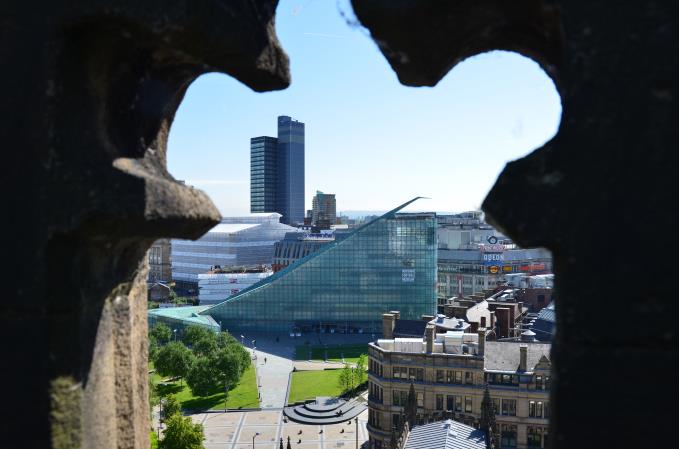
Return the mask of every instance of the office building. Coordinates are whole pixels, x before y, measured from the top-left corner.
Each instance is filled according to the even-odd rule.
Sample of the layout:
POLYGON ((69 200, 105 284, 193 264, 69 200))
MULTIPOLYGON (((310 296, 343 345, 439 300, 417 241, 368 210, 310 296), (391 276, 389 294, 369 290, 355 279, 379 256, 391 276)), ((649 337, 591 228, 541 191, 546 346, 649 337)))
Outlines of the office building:
POLYGON ((248 267, 272 264, 274 244, 283 238, 287 232, 295 231, 296 229, 279 222, 281 215, 277 213, 257 213, 234 217, 223 217, 221 222, 198 240, 172 240, 172 276, 179 293, 186 295, 198 295, 198 274, 206 273, 216 267, 224 268, 237 266, 248 267))
POLYGON ((296 261, 310 255, 318 250, 325 245, 331 243, 348 235, 348 230, 344 229, 338 231, 330 229, 331 230, 323 230, 317 233, 309 232, 291 232, 286 234, 285 238, 275 244, 274 249, 273 272, 279 271, 296 261))
POLYGON ((483 396, 487 384, 496 414, 496 447, 522 449, 547 447, 550 410, 549 397, 551 368, 550 353, 551 345, 534 341, 534 335, 527 331, 521 338, 510 341, 486 341, 486 329, 482 328, 475 333, 437 328, 433 323, 427 324, 424 335, 417 338, 399 338, 392 334, 398 313, 384 314, 384 338, 369 344, 369 415, 368 428, 370 449, 386 449, 391 447, 392 428, 400 426, 411 383, 415 388, 418 424, 449 418, 474 427, 479 426, 483 396))
POLYGON ((437 240, 438 244, 438 296, 439 312, 446 299, 455 296, 462 297, 494 290, 506 284, 508 275, 515 274, 530 275, 551 273, 552 269, 551 253, 543 248, 520 249, 511 240, 484 222, 481 212, 473 211, 459 214, 438 216, 437 240))
POLYGON ((337 220, 336 213, 336 203, 335 194, 326 194, 318 190, 312 201, 312 224, 322 229, 329 229, 331 225, 335 225, 337 220))
POLYGON ((170 239, 159 239, 153 243, 148 253, 149 267, 148 278, 148 282, 150 285, 159 282, 167 284, 172 280, 171 262, 171 246, 170 239))
POLYGON ((251 212, 256 213, 277 212, 276 200, 277 202, 278 158, 278 139, 266 136, 251 138, 250 184, 251 206, 251 212))
POLYGON ((211 305, 219 303, 223 301, 267 277, 273 273, 270 267, 264 266, 257 267, 238 267, 216 268, 206 273, 198 274, 198 279, 199 305, 211 305))
POLYGON ((286 116, 278 116, 278 174, 277 211, 282 214, 282 222, 288 224, 300 224, 304 223, 305 203, 304 199, 305 187, 305 124, 286 116))
POLYGON ((288 116, 278 116, 278 137, 259 136, 251 139, 251 212, 255 213, 272 212, 277 212, 282 215, 281 222, 285 224, 304 224, 305 152, 305 124, 295 120, 288 116))
POLYGON ((435 213, 399 214, 399 210, 416 200, 412 200, 351 232, 344 238, 327 244, 317 251, 203 312, 230 329, 237 327, 262 331, 350 333, 379 332, 381 327, 380 318, 383 311, 398 308, 405 318, 418 318, 423 314, 433 314, 436 303, 436 266, 435 213))

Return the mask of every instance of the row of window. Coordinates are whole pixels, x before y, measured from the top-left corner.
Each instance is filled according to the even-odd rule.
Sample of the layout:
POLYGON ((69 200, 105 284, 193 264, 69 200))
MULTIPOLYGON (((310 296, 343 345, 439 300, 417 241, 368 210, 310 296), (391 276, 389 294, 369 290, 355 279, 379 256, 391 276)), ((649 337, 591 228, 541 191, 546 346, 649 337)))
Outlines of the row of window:
MULTIPOLYGON (((407 406, 407 400, 409 392, 408 390, 392 390, 392 404, 396 406, 407 406)), ((417 392, 416 396, 417 407, 424 407, 424 397, 422 392, 417 392)))
POLYGON ((473 372, 468 371, 464 372, 463 371, 447 370, 436 370, 436 383, 463 384, 474 384, 473 376, 473 372))
POLYGON ((401 367, 395 366, 392 369, 392 377, 395 379, 400 379, 418 381, 424 381, 424 368, 401 367))
MULTIPOLYGON (((548 447, 548 430, 545 428, 528 426, 527 429, 527 441, 526 441, 528 449, 539 449, 548 447)), ((502 424, 500 427, 500 446, 503 448, 513 448, 517 447, 517 426, 512 424, 502 424)))
POLYGON ((445 409, 444 406, 444 395, 438 394, 436 396, 436 410, 443 410, 461 412, 463 411, 463 403, 464 405, 464 412, 469 413, 473 412, 473 396, 445 395, 445 409))

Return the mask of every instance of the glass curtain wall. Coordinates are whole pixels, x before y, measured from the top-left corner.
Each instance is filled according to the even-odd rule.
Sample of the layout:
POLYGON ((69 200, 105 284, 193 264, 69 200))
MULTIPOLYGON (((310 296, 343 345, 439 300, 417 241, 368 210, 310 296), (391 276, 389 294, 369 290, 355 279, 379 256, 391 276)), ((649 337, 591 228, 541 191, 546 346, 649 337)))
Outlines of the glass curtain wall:
POLYGON ((379 332, 381 328, 381 315, 391 310, 399 310, 403 319, 419 319, 422 314, 434 314, 436 305, 436 268, 437 256, 436 233, 436 218, 434 213, 396 214, 415 199, 354 231, 342 240, 328 245, 246 290, 203 312, 229 328, 245 328, 264 331, 287 331, 343 333, 379 332))

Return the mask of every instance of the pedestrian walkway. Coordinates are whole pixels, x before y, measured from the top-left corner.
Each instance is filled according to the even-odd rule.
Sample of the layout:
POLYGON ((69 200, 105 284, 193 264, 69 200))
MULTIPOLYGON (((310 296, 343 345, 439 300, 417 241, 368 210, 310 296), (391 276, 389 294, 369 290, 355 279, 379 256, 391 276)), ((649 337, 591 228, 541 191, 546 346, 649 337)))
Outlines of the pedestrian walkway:
MULTIPOLYGON (((357 427, 355 422, 330 425, 301 425, 285 419, 281 411, 268 411, 233 412, 225 413, 200 413, 191 415, 192 420, 203 425, 205 436, 204 449, 249 449, 253 447, 253 440, 255 449, 278 449, 281 437, 285 449, 289 436, 292 449, 356 449, 356 431, 357 427)), ((359 416, 358 425, 358 447, 363 446, 369 438, 366 427, 367 410, 359 416)))
POLYGON ((286 399, 288 387, 289 375, 293 368, 293 363, 291 359, 293 349, 287 348, 282 344, 275 342, 275 340, 267 340, 261 339, 261 341, 257 341, 257 345, 254 351, 258 382, 260 394, 260 405, 262 409, 270 409, 281 410, 286 404, 286 399), (287 358, 283 356, 290 354, 287 358))

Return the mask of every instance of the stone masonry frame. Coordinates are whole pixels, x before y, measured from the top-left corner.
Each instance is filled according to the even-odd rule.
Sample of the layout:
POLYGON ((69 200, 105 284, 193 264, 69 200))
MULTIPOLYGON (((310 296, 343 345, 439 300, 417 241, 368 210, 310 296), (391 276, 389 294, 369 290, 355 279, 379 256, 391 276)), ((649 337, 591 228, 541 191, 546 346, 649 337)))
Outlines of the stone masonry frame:
MULTIPOLYGON (((276 0, 108 0, 29 2, 11 0, 0 5, 0 55, 4 93, 0 108, 0 137, 5 147, 6 221, 9 296, 0 307, 0 325, 6 346, 6 401, 2 410, 3 445, 19 448, 145 448, 148 444, 145 293, 146 250, 158 237, 196 238, 217 222, 218 213, 205 194, 176 182, 165 169, 166 140, 173 117, 189 83, 202 73, 217 71, 229 74, 258 92, 286 88, 290 82, 288 60, 273 31, 276 0)), ((620 2, 589 0, 466 0, 431 2, 411 0, 352 0, 352 8, 404 85, 434 86, 453 66, 469 56, 494 49, 515 51, 536 60, 556 84, 564 106, 559 131, 552 140, 529 155, 507 165, 482 206, 494 224, 523 246, 546 246, 554 255, 557 295, 557 335, 554 343, 550 433, 554 448, 672 446, 672 412, 679 388, 671 376, 679 361, 678 307, 671 282, 650 282, 667 278, 673 266, 660 256, 675 253, 679 245, 672 234, 679 224, 674 189, 678 160, 679 4, 675 1, 620 2), (650 373, 666 373, 664 382, 645 381, 650 373)))

